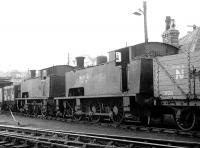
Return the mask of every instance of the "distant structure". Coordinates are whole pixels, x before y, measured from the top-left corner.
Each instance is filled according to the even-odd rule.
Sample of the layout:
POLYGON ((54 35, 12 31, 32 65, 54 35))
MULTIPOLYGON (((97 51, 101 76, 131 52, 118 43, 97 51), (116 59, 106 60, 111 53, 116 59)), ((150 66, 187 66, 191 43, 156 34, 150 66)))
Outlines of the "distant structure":
POLYGON ((0 88, 11 85, 12 84, 11 79, 11 77, 0 77, 0 88))
POLYGON ((176 28, 175 30, 175 21, 173 18, 172 20, 170 16, 166 16, 165 24, 166 22, 165 30, 162 35, 163 41, 163 42, 174 46, 179 47, 179 32, 176 28))

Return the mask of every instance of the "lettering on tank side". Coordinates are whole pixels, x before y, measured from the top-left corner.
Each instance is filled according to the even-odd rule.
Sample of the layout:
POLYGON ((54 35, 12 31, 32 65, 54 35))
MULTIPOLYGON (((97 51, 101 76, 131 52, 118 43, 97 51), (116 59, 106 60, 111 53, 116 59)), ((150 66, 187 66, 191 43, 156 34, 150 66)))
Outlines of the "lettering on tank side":
POLYGON ((87 83, 89 79, 89 75, 87 74, 83 75, 80 75, 76 80, 76 81, 75 85, 79 85, 87 83))

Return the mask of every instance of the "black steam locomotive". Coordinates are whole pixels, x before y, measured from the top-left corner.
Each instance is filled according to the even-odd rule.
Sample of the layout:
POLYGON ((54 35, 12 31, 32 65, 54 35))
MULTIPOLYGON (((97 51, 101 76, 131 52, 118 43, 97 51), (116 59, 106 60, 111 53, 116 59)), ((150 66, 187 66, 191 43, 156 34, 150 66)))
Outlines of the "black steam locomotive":
MULTIPOLYGON (((200 69, 199 65, 200 61, 200 52, 186 53, 179 54, 179 48, 168 44, 156 42, 148 42, 112 51, 109 52, 109 62, 105 56, 98 57, 96 66, 84 67, 84 57, 77 57, 77 66, 61 65, 55 66, 40 70, 40 76, 35 77, 35 71, 32 71, 32 77, 22 81, 18 87, 13 87, 13 110, 23 112, 28 114, 41 115, 61 116, 64 118, 72 118, 76 120, 80 120, 85 117, 89 118, 91 122, 99 122, 100 120, 109 119, 116 123, 120 123, 127 119, 140 121, 149 125, 152 118, 162 118, 164 114, 172 114, 178 126, 184 130, 191 130, 197 123, 200 116, 200 69)), ((3 102, 6 102, 6 93, 4 92, 3 102)), ((6 86, 1 90, 6 92, 6 86)))

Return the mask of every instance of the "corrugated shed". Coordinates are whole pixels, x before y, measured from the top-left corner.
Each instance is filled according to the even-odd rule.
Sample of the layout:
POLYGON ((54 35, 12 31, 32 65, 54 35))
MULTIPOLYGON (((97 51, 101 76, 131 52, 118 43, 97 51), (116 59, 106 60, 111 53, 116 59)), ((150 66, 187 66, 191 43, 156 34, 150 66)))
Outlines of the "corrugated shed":
POLYGON ((193 31, 189 33, 185 36, 180 39, 179 38, 179 43, 181 50, 178 52, 182 53, 188 50, 188 49, 192 52, 196 51, 200 51, 200 27, 197 27, 197 28, 193 30, 193 31))

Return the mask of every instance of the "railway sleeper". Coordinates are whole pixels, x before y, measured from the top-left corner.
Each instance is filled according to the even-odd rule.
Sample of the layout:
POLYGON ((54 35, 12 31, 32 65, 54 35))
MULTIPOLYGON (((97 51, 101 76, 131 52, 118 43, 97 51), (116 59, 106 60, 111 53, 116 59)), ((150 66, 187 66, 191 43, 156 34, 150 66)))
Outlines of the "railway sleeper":
MULTIPOLYGON (((21 132, 22 131, 20 135, 16 134, 14 136, 13 132, 11 132, 12 138, 5 138, 2 136, 0 136, 4 138, 1 138, 2 140, 7 141, 10 143, 13 142, 12 137, 18 136, 20 138, 24 137, 21 134, 25 134, 25 135, 30 132, 36 132, 40 135, 53 135, 51 137, 54 135, 58 135, 56 137, 52 138, 46 137, 40 139, 36 137, 32 137, 32 139, 36 139, 41 141, 45 143, 59 144, 63 145, 66 143, 67 146, 68 144, 72 146, 81 145, 81 147, 85 147, 83 146, 90 147, 98 147, 100 143, 101 144, 100 147, 107 145, 107 148, 109 144, 112 147, 129 147, 129 144, 131 147, 131 144, 138 145, 143 144, 141 143, 143 140, 144 144, 145 147, 145 145, 147 146, 149 141, 149 137, 148 139, 142 139, 142 137, 139 141, 136 139, 123 137, 122 139, 119 137, 111 136, 111 137, 104 135, 105 136, 100 135, 102 136, 88 134, 88 136, 82 135, 77 133, 73 133, 65 135, 65 131, 64 133, 62 132, 47 130, 41 130, 22 128, 17 127, 17 128, 7 126, 3 128, 5 129, 9 129, 6 131, 14 131, 12 130, 17 129, 18 132, 21 128, 21 132), (123 140, 120 142, 117 140, 119 139, 123 140), (60 139, 55 138, 57 137, 60 137, 60 139), (110 139, 110 138, 114 138, 115 139, 110 139), (135 140, 135 144, 134 142, 135 140)), ((155 145, 155 147, 159 146, 159 144, 163 146, 165 143, 166 142, 170 144, 178 146, 184 143, 184 145, 190 145, 195 146, 200 145, 200 144, 196 143, 186 142, 180 141, 173 141, 171 142, 170 140, 164 141, 158 139, 155 143, 155 141, 154 139, 150 139, 150 142, 155 145)), ((28 137, 29 139, 29 141, 27 139, 27 143, 30 141, 30 138, 28 137)), ((17 139, 16 143, 20 143, 17 139)), ((7 134, 1 133, 5 135, 7 134)), ((30 134, 28 134, 29 137, 30 134)), ((23 140, 22 143, 24 142, 23 140)), ((174 147, 176 146, 171 146, 174 147)))

